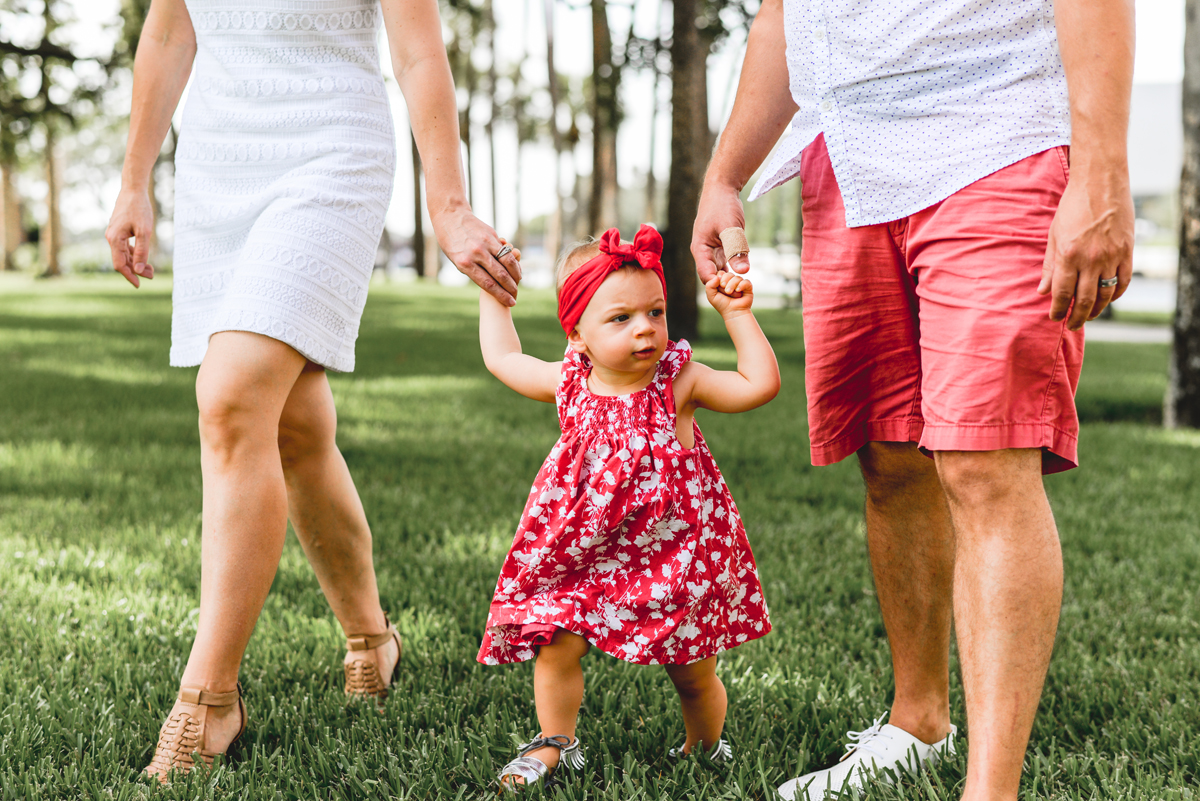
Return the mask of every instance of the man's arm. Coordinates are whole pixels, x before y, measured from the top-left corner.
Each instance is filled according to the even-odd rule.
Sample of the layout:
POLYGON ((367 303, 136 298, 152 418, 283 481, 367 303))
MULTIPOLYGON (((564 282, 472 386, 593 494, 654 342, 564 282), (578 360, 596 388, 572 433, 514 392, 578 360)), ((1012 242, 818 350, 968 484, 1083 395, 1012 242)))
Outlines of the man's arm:
POLYGON ((1070 178, 1051 227, 1039 293, 1052 295, 1050 318, 1061 321, 1070 312, 1068 327, 1075 330, 1100 313, 1107 304, 1124 293, 1131 279, 1134 215, 1128 175, 1127 136, 1134 54, 1134 0, 1055 0, 1055 16, 1058 39, 1068 86, 1072 127, 1070 178), (1116 288, 1100 288, 1099 279, 1119 277, 1116 288))
POLYGON ((783 0, 764 0, 751 27, 734 106, 707 171, 694 227, 691 248, 702 283, 706 283, 725 263, 719 232, 730 227, 744 227, 744 216, 739 193, 768 155, 797 109, 790 93, 783 16, 783 0))

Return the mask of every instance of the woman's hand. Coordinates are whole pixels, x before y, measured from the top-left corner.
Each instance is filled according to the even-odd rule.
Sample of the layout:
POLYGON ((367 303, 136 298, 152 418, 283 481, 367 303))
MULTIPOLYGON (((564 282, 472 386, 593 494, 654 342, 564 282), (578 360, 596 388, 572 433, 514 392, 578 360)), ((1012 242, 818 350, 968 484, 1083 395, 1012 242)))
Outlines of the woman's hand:
POLYGON ((733 312, 747 312, 751 310, 753 289, 751 281, 745 277, 729 271, 722 271, 713 275, 705 284, 706 293, 709 303, 724 317, 733 312))
POLYGON ((154 234, 154 215, 148 192, 123 189, 118 197, 113 214, 105 235, 111 250, 114 269, 121 274, 135 287, 140 287, 140 278, 153 279, 154 268, 147 262, 154 234), (131 238, 135 242, 130 245, 131 238))
POLYGON ((507 243, 489 226, 480 220, 467 207, 440 213, 432 222, 441 248, 458 269, 499 302, 508 307, 515 306, 518 284, 522 276, 518 251, 512 249, 499 260, 495 257, 507 243))

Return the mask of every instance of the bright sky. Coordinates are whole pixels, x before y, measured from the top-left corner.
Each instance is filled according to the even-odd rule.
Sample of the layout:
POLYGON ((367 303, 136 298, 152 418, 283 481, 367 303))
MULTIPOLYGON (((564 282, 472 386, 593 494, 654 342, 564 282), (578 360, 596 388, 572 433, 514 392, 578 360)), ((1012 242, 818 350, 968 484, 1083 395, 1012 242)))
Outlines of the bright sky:
MULTIPOLYGON (((1183 64, 1184 0, 1137 0, 1137 54, 1135 64, 1135 83, 1174 83, 1182 80, 1183 64)), ((630 183, 649 166, 650 115, 647 101, 651 88, 648 76, 631 76, 624 81, 626 118, 617 147, 621 181, 630 183)), ((515 182, 515 134, 506 128, 497 128, 497 173, 501 199, 498 219, 493 219, 487 176, 489 172, 485 147, 479 146, 472 159, 476 212, 507 234, 516 229, 515 204, 506 201, 515 182)), ((545 41, 541 0, 495 0, 502 62, 515 62, 526 46, 532 59, 544 59, 545 41)), ((559 71, 580 76, 590 72, 590 8, 584 3, 575 8, 559 2, 556 8, 556 56, 559 71)), ((521 214, 525 219, 549 212, 553 206, 553 152, 547 144, 526 147, 522 180, 521 214)), ((408 155, 407 118, 402 97, 394 90, 392 100, 400 149, 396 189, 388 219, 390 228, 399 235, 412 232, 411 167, 408 155)), ((744 37, 737 37, 710 61, 710 112, 715 121, 726 117, 744 46, 744 37)), ((633 12, 638 35, 653 36, 657 19, 669 20, 669 0, 633 0, 631 5, 613 3, 610 7, 610 22, 615 35, 623 36, 633 12)), ((108 208, 97 208, 95 196, 68 198, 64 216, 85 228, 103 227, 108 215, 108 208)), ((119 0, 72 0, 82 25, 92 27, 114 19, 119 0)), ((669 121, 664 113, 659 120, 654 157, 655 172, 664 181, 669 158, 669 121)), ((574 166, 582 173, 590 172, 590 155, 581 147, 574 166)), ((662 84, 659 97, 660 108, 669 109, 669 88, 662 84)), ((106 187, 102 205, 110 204, 119 186, 106 187)), ((529 77, 541 81, 540 70, 529 77)))

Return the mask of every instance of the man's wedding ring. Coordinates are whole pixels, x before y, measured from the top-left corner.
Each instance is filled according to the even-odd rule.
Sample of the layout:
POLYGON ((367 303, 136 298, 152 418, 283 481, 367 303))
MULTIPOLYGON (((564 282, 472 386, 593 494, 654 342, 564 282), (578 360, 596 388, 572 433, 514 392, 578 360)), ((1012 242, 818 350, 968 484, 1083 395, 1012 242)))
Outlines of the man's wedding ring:
POLYGON ((511 244, 505 244, 495 255, 496 260, 500 260, 514 250, 511 244))
POLYGON ((1119 282, 1119 276, 1114 276, 1106 279, 1103 278, 1099 280, 1099 288, 1108 288, 1115 287, 1119 282))

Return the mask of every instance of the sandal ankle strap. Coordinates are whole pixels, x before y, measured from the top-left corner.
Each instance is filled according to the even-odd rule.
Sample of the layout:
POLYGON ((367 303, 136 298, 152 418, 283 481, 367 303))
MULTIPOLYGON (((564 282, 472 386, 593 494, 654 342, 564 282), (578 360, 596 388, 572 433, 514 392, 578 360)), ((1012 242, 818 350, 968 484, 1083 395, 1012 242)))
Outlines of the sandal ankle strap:
POLYGON ((350 651, 356 651, 371 650, 379 647, 390 641, 397 630, 385 613, 385 622, 387 626, 384 632, 372 635, 362 634, 348 635, 346 641, 346 648, 350 651))
POLYGON ((573 744, 577 744, 579 740, 563 735, 555 735, 547 737, 545 736, 535 738, 529 742, 521 745, 518 756, 523 756, 532 751, 547 747, 553 747, 562 752, 571 748, 573 744))
POLYGON ((235 705, 242 696, 242 689, 239 681, 236 690, 222 693, 211 692, 201 687, 195 686, 182 686, 179 691, 178 696, 179 701, 186 703, 211 707, 222 707, 235 705))

